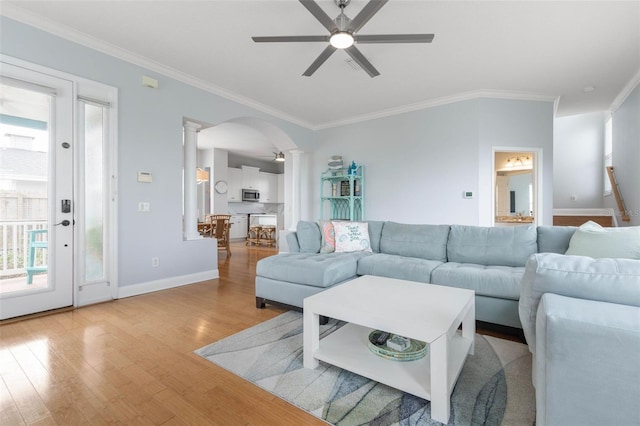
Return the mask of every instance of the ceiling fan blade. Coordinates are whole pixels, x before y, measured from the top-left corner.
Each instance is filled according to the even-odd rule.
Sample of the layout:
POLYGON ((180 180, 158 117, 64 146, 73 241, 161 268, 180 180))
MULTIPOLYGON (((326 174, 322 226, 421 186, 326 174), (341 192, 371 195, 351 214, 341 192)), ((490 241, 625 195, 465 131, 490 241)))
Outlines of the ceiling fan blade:
POLYGON ((364 56, 354 45, 353 45, 348 48, 344 49, 355 62, 369 74, 372 78, 380 74, 376 69, 364 56))
POLYGON ((330 36, 260 36, 256 37, 252 37, 253 42, 328 42, 330 36))
POLYGON ((314 0, 299 0, 302 5, 323 25, 330 33, 338 29, 336 24, 324 11, 314 0))
POLYGON ((364 44, 365 43, 431 43, 434 38, 434 34, 391 34, 389 35, 355 35, 354 38, 356 42, 364 44))
POLYGON ((363 26, 386 4, 388 0, 370 0, 358 14, 352 19, 347 28, 348 31, 353 32, 357 32, 363 26))
POLYGON ((313 63, 309 67, 303 74, 303 76, 310 76, 331 56, 335 52, 336 48, 330 45, 328 45, 313 63))

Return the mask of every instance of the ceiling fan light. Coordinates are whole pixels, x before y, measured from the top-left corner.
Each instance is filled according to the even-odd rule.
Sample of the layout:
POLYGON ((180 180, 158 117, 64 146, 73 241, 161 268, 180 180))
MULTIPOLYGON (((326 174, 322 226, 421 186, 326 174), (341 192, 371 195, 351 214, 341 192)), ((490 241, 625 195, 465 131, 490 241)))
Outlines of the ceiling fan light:
POLYGON ((353 45, 354 39, 352 35, 347 32, 341 31, 333 34, 330 38, 330 44, 334 47, 340 49, 345 49, 353 45))

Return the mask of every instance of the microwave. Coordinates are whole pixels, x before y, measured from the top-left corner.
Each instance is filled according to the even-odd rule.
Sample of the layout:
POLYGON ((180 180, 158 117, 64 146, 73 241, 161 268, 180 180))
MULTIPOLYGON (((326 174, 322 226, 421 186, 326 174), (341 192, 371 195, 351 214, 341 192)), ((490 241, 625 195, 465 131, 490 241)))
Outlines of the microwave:
POLYGON ((259 191, 256 189, 242 189, 242 201, 257 202, 259 201, 259 191))

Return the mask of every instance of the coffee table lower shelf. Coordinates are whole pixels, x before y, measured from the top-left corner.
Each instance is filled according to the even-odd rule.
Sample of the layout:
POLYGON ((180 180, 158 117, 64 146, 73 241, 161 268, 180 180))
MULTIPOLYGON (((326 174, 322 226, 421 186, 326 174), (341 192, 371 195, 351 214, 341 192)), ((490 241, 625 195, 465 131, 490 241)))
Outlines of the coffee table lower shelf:
MULTIPOLYGON (((425 357, 418 360, 402 362, 386 359, 375 354, 368 348, 368 335, 374 329, 349 323, 319 341, 321 346, 312 354, 314 358, 422 398, 431 400, 430 349, 425 357)), ((456 382, 472 343, 471 339, 464 338, 459 331, 451 339, 449 345, 447 382, 448 386, 448 394, 450 395, 456 382)))

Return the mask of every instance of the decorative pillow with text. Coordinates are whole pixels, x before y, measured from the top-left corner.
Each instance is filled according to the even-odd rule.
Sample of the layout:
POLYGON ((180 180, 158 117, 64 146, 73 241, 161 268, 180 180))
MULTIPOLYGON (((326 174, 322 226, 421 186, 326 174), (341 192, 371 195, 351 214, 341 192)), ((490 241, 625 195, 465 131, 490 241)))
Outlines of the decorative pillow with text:
POLYGON ((335 252, 346 252, 365 251, 372 252, 368 230, 368 223, 363 222, 337 221, 332 222, 335 234, 335 252))

